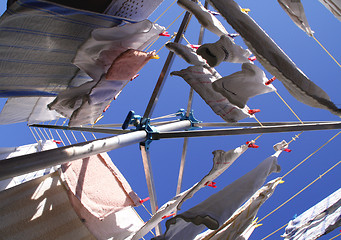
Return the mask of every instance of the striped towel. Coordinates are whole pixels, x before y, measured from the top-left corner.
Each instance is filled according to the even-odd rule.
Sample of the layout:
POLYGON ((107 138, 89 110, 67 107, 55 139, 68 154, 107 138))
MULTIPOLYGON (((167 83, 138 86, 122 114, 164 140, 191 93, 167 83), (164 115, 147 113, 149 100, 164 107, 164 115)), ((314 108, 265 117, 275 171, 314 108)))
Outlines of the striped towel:
POLYGON ((51 239, 95 239, 83 224, 73 209, 70 203, 65 189, 61 181, 57 172, 36 179, 25 183, 10 189, 0 192, 0 230, 2 239, 20 240, 51 239))
MULTIPOLYGON (((1 41, 0 46, 0 97, 31 96, 48 96, 55 95, 66 88, 79 71, 79 69, 71 63, 79 46, 89 37, 92 30, 98 28, 111 27, 121 23, 121 18, 69 8, 54 4, 37 0, 18 0, 10 6, 0 19, 0 37, 1 41)), ((89 81, 89 77, 83 81, 89 81)))

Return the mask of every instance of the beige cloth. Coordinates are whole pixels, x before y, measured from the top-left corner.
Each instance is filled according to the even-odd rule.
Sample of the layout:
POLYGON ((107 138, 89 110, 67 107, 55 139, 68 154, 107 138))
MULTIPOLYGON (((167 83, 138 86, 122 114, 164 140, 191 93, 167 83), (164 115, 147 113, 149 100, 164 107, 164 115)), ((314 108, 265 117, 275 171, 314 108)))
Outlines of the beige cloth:
POLYGON ((119 55, 113 62, 111 66, 106 74, 106 80, 116 80, 120 81, 125 80, 129 80, 133 78, 148 62, 151 58, 152 57, 156 55, 154 51, 150 52, 147 53, 139 50, 129 49, 119 55))
POLYGON ((63 177, 69 189, 89 212, 101 220, 112 213, 122 209, 128 206, 135 206, 140 205, 139 198, 119 171, 111 161, 110 157, 105 153, 101 153, 90 157, 78 160, 62 165, 63 177))
POLYGON ((247 106, 242 109, 230 103, 226 97, 215 91, 212 87, 212 83, 221 77, 219 73, 212 68, 205 68, 201 66, 191 66, 186 69, 182 69, 181 71, 175 71, 170 74, 175 75, 182 77, 202 98, 211 108, 214 112, 227 122, 236 122, 245 118, 250 117, 248 112, 249 108, 247 106))
POLYGON ((70 204, 65 187, 63 185, 57 172, 33 180, 4 191, 0 192, 0 238, 8 240, 17 240, 56 239, 90 239, 96 240, 80 220, 70 204))

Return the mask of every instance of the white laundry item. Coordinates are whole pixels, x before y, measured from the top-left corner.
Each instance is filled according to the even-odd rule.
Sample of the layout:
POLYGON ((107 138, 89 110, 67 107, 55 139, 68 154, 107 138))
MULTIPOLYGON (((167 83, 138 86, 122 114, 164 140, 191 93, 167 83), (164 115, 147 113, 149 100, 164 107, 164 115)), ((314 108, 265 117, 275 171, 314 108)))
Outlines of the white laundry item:
POLYGON ((336 17, 340 22, 341 20, 341 1, 339 0, 318 0, 336 17))
POLYGON ((302 240, 306 239, 313 240, 318 238, 323 235, 328 233, 341 226, 341 188, 332 194, 327 197, 294 219, 289 222, 282 237, 288 240, 302 240))
POLYGON ((336 115, 341 116, 341 111, 330 99, 326 92, 325 92, 308 78, 282 50, 264 31, 249 15, 243 12, 241 7, 234 0, 209 0, 212 6, 218 10, 232 27, 243 37, 245 43, 252 52, 267 71, 281 81, 290 94, 303 103, 313 107, 325 109, 336 115))
POLYGON ((162 205, 152 217, 137 231, 133 234, 129 240, 136 240, 140 239, 150 231, 158 224, 163 220, 162 218, 170 214, 175 211, 176 211, 178 204, 183 201, 184 198, 190 190, 191 191, 195 186, 194 184, 194 186, 187 190, 177 195, 166 203, 162 205))
POLYGON ((234 213, 219 229, 215 230, 208 230, 203 233, 198 235, 194 240, 203 240, 207 239, 216 240, 238 240, 236 239, 244 240, 248 239, 257 225, 255 218, 257 214, 259 209, 266 200, 271 197, 274 192, 276 188, 281 182, 281 178, 277 178, 270 181, 253 194, 252 197, 237 210, 234 213))
POLYGON ((313 36, 313 32, 310 27, 305 14, 303 6, 300 0, 277 0, 280 5, 283 9, 293 21, 296 25, 310 36, 313 36))
POLYGON ((105 75, 115 59, 122 53, 128 49, 142 50, 159 37, 159 34, 166 30, 165 28, 153 23, 148 20, 144 20, 136 23, 129 23, 127 22, 123 25, 111 28, 99 28, 92 31, 91 36, 79 49, 73 61, 73 63, 92 77, 94 81, 98 81, 104 73, 105 75))
POLYGON ((198 191, 205 186, 205 183, 212 181, 222 174, 238 157, 248 149, 248 145, 242 145, 242 146, 232 150, 226 152, 222 150, 217 150, 213 152, 214 156, 213 161, 213 166, 209 173, 199 182, 195 184, 189 189, 179 194, 162 206, 158 210, 152 217, 132 238, 132 240, 136 240, 141 238, 157 225, 158 223, 162 221, 162 217, 166 216, 180 208, 183 202, 190 198, 198 191))
POLYGON ((234 43, 234 40, 230 37, 226 35, 222 35, 218 41, 214 43, 210 43, 204 44, 198 48, 197 53, 199 55, 206 59, 209 65, 213 67, 217 66, 223 61, 234 63, 240 63, 251 62, 248 58, 252 53, 248 49, 244 49, 240 46, 234 43))
POLYGON ((72 64, 72 60, 75 56, 77 50, 89 36, 92 30, 99 28, 111 27, 122 23, 122 18, 77 9, 55 4, 50 2, 37 0, 17 0, 11 4, 6 12, 1 16, 0 23, 0 35, 1 41, 0 54, 1 58, 0 73, 0 95, 3 97, 23 97, 54 96, 67 88, 72 80, 78 73, 79 69, 72 64))
POLYGON ((213 166, 209 173, 199 182, 192 188, 188 191, 179 204, 177 208, 180 210, 182 203, 193 196, 195 193, 205 186, 213 181, 219 176, 228 168, 232 165, 235 160, 248 149, 248 145, 241 145, 241 146, 226 152, 223 150, 216 150, 212 152, 214 156, 213 159, 213 166))
POLYGON ((248 100, 252 97, 277 90, 272 84, 267 85, 265 84, 268 80, 264 72, 258 67, 252 63, 242 63, 242 71, 237 72, 230 75, 222 78, 212 83, 212 86, 214 90, 220 93, 224 96, 233 104, 240 108, 244 108, 248 100))
POLYGON ((54 100, 55 97, 22 97, 14 98, 12 97, 7 99, 6 103, 1 111, 0 116, 0 124, 9 124, 28 121, 28 124, 33 124, 41 122, 54 120, 62 117, 60 114, 53 110, 49 110, 47 107, 47 104, 54 100))
POLYGON ((212 68, 205 68, 201 66, 191 66, 186 69, 182 69, 181 71, 175 71, 170 74, 178 76, 183 78, 201 97, 211 108, 214 112, 227 122, 236 122, 243 119, 251 116, 248 112, 249 108, 247 106, 242 109, 230 103, 224 96, 212 89, 212 83, 221 77, 219 73, 212 68))
POLYGON ((173 52, 177 55, 184 59, 187 63, 197 66, 202 66, 207 65, 206 60, 204 59, 199 55, 198 55, 194 49, 188 46, 173 42, 170 42, 166 44, 167 49, 173 52))
POLYGON ((84 225, 74 210, 69 201, 67 193, 62 181, 58 173, 55 172, 48 175, 43 176, 24 183, 4 191, 0 192, 0 230, 2 239, 6 239, 19 240, 23 239, 27 240, 46 239, 79 239, 94 240, 96 239, 84 225))
POLYGON ((281 151, 279 151, 262 161, 258 166, 217 193, 211 196, 201 203, 167 221, 166 223, 167 231, 163 234, 153 239, 158 240, 165 239, 169 240, 172 239, 193 239, 202 231, 205 226, 211 229, 216 229, 224 222, 233 215, 234 212, 248 199, 263 185, 267 177, 273 172, 280 172, 280 167, 277 163, 277 159, 281 151))
MULTIPOLYGON (((57 144, 52 140, 39 140, 37 143, 19 146, 17 147, 4 148, 0 148, 0 160, 21 156, 29 154, 43 151, 51 149, 57 148, 57 144)), ((0 182, 0 191, 7 189, 31 180, 53 172, 59 167, 55 166, 25 174, 11 178, 2 180, 0 182)))
POLYGON ((220 21, 209 11, 201 5, 196 3, 196 2, 189 0, 178 0, 177 2, 179 6, 192 13, 197 19, 200 24, 208 30, 217 35, 220 37, 222 35, 228 35, 228 33, 220 21))

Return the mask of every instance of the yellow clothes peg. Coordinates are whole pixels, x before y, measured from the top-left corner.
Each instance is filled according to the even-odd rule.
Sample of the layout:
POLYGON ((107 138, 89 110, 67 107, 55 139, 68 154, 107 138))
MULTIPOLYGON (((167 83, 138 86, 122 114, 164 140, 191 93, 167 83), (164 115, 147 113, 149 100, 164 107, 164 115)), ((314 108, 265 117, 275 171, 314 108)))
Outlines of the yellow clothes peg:
POLYGON ((241 11, 247 14, 249 14, 247 13, 251 11, 251 10, 247 8, 242 8, 241 11))

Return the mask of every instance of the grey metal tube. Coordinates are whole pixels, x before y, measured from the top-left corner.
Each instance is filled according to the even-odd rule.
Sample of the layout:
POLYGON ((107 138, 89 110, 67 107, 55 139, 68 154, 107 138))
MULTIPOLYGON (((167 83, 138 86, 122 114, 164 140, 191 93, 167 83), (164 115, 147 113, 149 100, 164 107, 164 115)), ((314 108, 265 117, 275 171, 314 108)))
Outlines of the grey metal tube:
MULTIPOLYGON (((147 135, 146 131, 142 130, 124 134, 76 144, 31 154, 7 159, 0 161, 0 180, 16 176, 41 169, 86 157, 96 154, 109 151, 144 141, 147 139, 147 135)), ((192 126, 189 120, 167 124, 162 126, 156 127, 157 131, 163 131, 180 130, 192 126)))
POLYGON ((237 135, 250 134, 271 133, 286 132, 309 131, 324 130, 341 129, 341 122, 331 122, 327 123, 301 124, 278 126, 269 126, 259 127, 241 128, 225 129, 203 130, 190 131, 182 132, 178 131, 159 133, 155 133, 153 137, 155 139, 172 138, 195 137, 218 136, 237 135))

